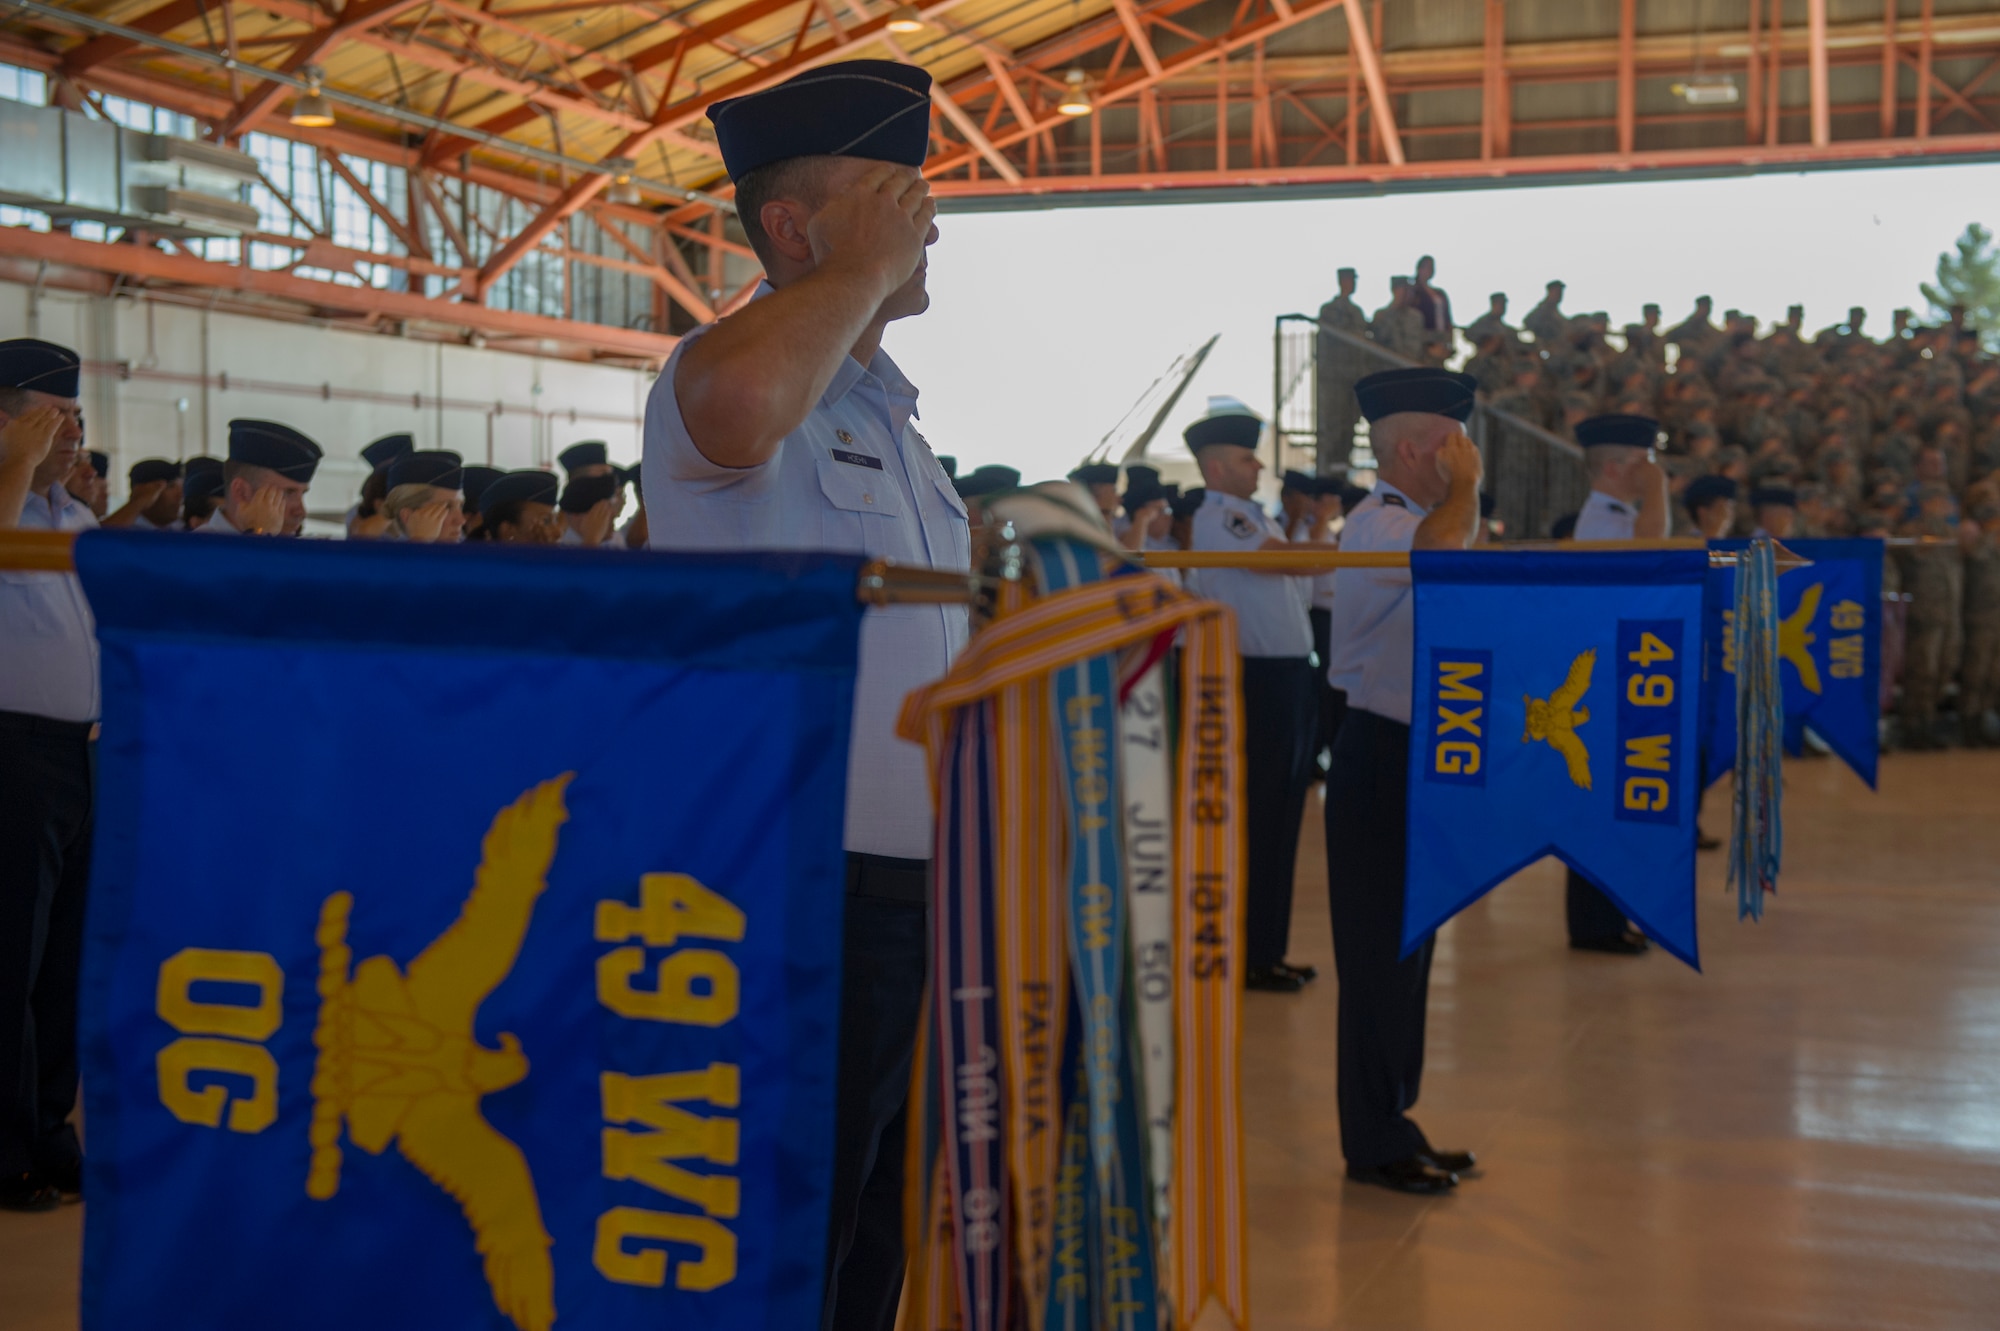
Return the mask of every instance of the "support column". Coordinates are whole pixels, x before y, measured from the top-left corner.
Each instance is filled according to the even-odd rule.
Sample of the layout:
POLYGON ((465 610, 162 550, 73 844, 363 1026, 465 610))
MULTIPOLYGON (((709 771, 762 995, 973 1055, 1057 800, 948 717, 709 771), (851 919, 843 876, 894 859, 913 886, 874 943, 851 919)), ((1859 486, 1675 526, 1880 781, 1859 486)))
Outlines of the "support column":
POLYGON ((1635 128, 1636 41, 1636 0, 1621 0, 1617 63, 1617 122, 1618 150, 1621 156, 1629 157, 1634 150, 1635 128))
POLYGON ((1809 57, 1809 93, 1811 142, 1815 148, 1830 147, 1830 127, 1829 78, 1827 41, 1827 0, 1807 0, 1809 57))

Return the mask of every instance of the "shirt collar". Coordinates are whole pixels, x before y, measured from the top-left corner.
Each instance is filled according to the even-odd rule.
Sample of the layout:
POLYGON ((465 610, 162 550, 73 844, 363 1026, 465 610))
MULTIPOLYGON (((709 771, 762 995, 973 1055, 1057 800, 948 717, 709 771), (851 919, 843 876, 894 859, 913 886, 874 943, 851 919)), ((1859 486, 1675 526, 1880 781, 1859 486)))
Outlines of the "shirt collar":
POLYGON ((1430 510, 1393 485, 1378 477, 1374 489, 1374 494, 1379 497, 1385 491, 1399 497, 1410 512, 1416 513, 1419 517, 1427 516, 1430 510))
MULTIPOLYGON (((844 357, 833 378, 819 400, 819 407, 829 409, 837 406, 865 376, 872 375, 891 399, 902 398, 908 402, 910 416, 919 416, 915 404, 920 392, 907 378, 886 351, 879 348, 867 366, 863 366, 850 355, 844 357)), ((767 279, 762 279, 751 297, 753 301, 765 298, 776 290, 767 279)))
POLYGON ((38 501, 51 520, 52 525, 60 522, 71 508, 84 508, 82 501, 75 499, 59 481, 42 490, 30 490, 26 497, 29 502, 38 501))
POLYGON ((1266 516, 1265 511, 1253 501, 1224 493, 1213 489, 1205 491, 1204 505, 1213 505, 1230 508, 1262 518, 1266 516))

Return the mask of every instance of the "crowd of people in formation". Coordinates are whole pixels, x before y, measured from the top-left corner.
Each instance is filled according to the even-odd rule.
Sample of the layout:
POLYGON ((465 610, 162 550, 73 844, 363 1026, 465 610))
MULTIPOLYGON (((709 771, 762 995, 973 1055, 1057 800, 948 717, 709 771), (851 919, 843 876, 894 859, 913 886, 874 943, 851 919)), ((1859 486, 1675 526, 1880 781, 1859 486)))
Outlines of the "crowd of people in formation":
MULTIPOLYGON (((1840 323, 1809 334, 1800 305, 1768 328, 1739 310, 1725 310, 1718 326, 1708 295, 1680 322, 1666 327, 1658 304, 1614 332, 1607 313, 1565 313, 1563 281, 1550 281, 1542 299, 1513 325, 1506 293, 1492 293, 1485 311, 1461 327, 1425 256, 1412 278, 1392 277, 1390 302, 1369 315, 1354 301, 1355 273, 1341 270, 1339 294, 1320 309, 1321 325, 1369 340, 1411 363, 1441 365, 1459 358, 1488 405, 1567 440, 1577 441, 1581 422, 1609 414, 1639 415, 1659 422, 1659 457, 1671 497, 1670 528, 1675 534, 1744 535, 1760 530, 1782 537, 1904 536, 1885 561, 1885 589, 1905 604, 1898 742, 1909 748, 1937 747, 1953 737, 1938 715, 1956 684, 1957 739, 1974 747, 2000 742, 1988 716, 2000 703, 2000 359, 1957 307, 1941 325, 1921 326, 1900 309, 1880 340, 1866 332, 1866 311, 1854 307, 1840 323)), ((1546 535, 1570 535, 1568 518, 1546 535)))

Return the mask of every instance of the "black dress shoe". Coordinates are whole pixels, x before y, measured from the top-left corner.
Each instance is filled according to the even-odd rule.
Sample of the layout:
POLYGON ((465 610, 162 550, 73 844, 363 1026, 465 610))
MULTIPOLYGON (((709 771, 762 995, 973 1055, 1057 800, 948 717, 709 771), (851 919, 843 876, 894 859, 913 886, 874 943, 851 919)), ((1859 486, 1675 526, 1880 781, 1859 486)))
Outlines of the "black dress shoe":
POLYGON ((1643 954, 1650 950, 1650 942, 1641 934, 1629 930, 1622 934, 1592 939, 1572 939, 1569 946, 1574 950, 1590 951, 1625 956, 1634 956, 1643 954))
POLYGON ((1287 961, 1278 963, 1271 969, 1283 972, 1288 972, 1297 976, 1302 984, 1310 982, 1317 978, 1317 968, 1308 964, 1295 964, 1287 961))
POLYGON ((1280 964, 1248 968, 1245 977, 1245 988, 1251 991, 1281 993, 1297 993, 1304 987, 1305 979, 1296 972, 1280 964))
POLYGON ((29 1174, 0 1180, 0 1209, 23 1212, 39 1212, 53 1210, 61 1204, 60 1190, 37 1175, 29 1174))
POLYGON ((1351 1180, 1409 1194, 1424 1195, 1438 1195, 1450 1191, 1459 1183, 1456 1174, 1436 1168, 1419 1153, 1377 1168, 1363 1169, 1350 1166, 1347 1173, 1351 1180))
POLYGON ((1464 1174, 1476 1168, 1477 1162, 1475 1155, 1468 1151, 1442 1151, 1432 1148, 1427 1148, 1418 1153, 1417 1158, 1439 1171, 1454 1174, 1464 1174))

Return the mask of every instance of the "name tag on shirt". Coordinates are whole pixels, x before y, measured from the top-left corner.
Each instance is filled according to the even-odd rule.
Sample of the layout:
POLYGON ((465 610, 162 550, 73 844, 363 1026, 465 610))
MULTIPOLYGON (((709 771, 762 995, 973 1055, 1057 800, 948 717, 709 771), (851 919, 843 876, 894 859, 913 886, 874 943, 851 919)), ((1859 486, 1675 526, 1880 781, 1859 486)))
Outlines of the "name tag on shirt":
POLYGON ((836 461, 880 471, 884 469, 884 464, 878 457, 840 449, 833 449, 830 454, 836 461))

